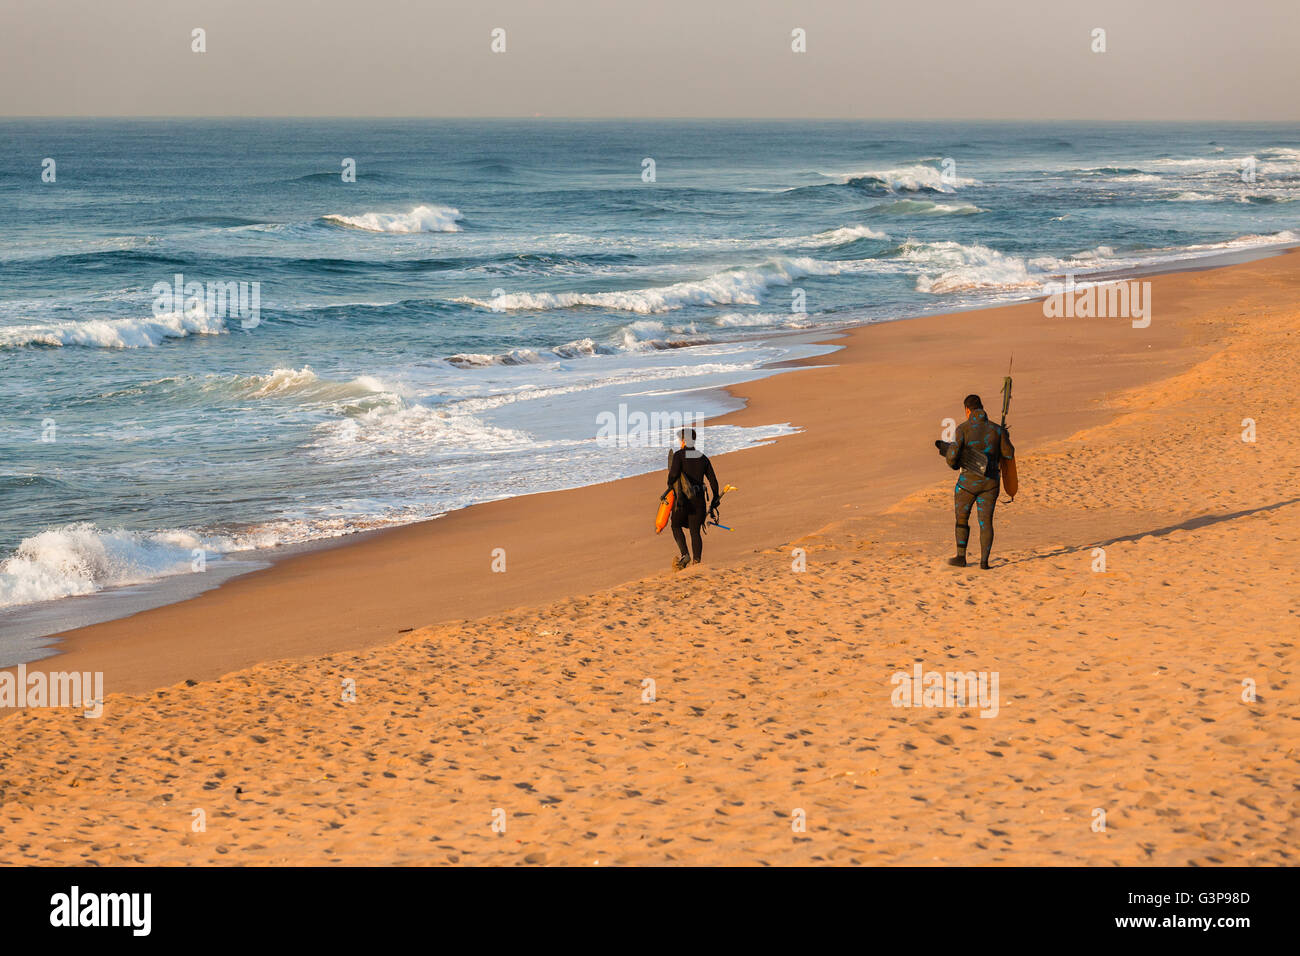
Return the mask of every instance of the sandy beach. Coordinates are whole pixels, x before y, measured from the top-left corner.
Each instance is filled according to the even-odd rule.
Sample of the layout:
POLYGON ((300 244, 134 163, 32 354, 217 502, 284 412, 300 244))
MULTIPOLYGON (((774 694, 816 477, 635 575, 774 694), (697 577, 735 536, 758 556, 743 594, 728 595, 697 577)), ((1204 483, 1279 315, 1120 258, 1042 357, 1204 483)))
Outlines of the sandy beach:
POLYGON ((1300 428, 1300 255, 1289 253, 1240 265, 1152 277, 1150 327, 1134 329, 1127 319, 1047 319, 1039 302, 861 327, 832 340, 842 349, 801 369, 733 388, 747 405, 724 422, 793 424, 801 433, 717 459, 719 478, 740 488, 722 510, 733 531, 709 534, 703 566, 673 575, 671 543, 649 528, 662 474, 496 502, 292 558, 181 603, 69 633, 41 669, 103 672, 108 693, 102 718, 40 708, 0 716, 0 863, 87 864, 1290 864, 1300 829, 1295 806, 1300 499, 1290 449, 1300 428), (999 507, 993 570, 952 569, 951 477, 931 443, 971 390, 992 405, 1012 353, 1020 495, 999 507), (997 675, 998 707, 897 707, 897 679, 920 670, 997 675), (495 548, 505 548, 507 572, 491 571, 495 548))

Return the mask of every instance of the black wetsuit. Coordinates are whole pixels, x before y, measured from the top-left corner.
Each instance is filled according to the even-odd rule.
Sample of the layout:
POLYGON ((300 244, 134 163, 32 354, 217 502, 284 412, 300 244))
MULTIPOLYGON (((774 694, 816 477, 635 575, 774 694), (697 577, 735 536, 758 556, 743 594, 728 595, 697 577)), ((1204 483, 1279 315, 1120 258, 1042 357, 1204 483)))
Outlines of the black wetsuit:
POLYGON ((981 563, 988 564, 994 536, 993 516, 1000 487, 1000 463, 1002 458, 1014 458, 1014 448, 1005 429, 991 422, 983 409, 976 409, 967 420, 958 425, 955 440, 947 447, 945 455, 948 465, 955 470, 959 470, 962 448, 969 445, 985 455, 989 463, 987 476, 963 469, 958 477, 954 492, 958 557, 965 557, 970 532, 969 517, 973 505, 976 509, 980 527, 981 563))
POLYGON ((704 483, 707 478, 712 490, 712 500, 716 502, 719 496, 718 482, 710 461, 707 456, 692 448, 678 450, 670 453, 667 486, 675 492, 675 501, 671 519, 672 534, 682 555, 687 555, 687 545, 683 528, 689 529, 691 540, 691 553, 695 562, 701 561, 703 544, 701 532, 707 513, 704 483), (688 483, 697 490, 693 498, 686 496, 685 491, 688 483))

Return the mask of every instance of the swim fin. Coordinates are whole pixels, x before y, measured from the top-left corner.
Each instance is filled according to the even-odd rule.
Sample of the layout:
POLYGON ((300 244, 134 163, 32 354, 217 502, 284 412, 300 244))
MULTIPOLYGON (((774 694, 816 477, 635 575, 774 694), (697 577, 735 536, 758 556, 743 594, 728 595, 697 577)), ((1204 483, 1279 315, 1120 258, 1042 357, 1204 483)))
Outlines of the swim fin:
MULTIPOLYGON (((986 455, 967 444, 963 448, 959 461, 959 465, 962 470, 967 470, 986 477, 989 463, 986 455)), ((948 450, 953 443, 936 440, 935 444, 941 454, 946 458, 948 450)))

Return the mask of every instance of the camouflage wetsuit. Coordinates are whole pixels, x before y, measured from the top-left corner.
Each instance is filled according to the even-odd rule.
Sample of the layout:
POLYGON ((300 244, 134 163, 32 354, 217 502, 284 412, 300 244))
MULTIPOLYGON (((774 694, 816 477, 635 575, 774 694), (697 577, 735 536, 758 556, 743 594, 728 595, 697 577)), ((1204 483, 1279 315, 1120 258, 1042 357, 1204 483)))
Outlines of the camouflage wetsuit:
POLYGON ((950 467, 958 471, 963 447, 968 445, 985 454, 990 463, 989 476, 985 477, 968 470, 961 470, 954 491, 957 551, 960 558, 965 556, 970 532, 969 519, 971 508, 975 506, 980 527, 980 540, 983 565, 988 563, 994 535, 993 517, 1000 486, 1000 458, 1014 458, 1014 448, 1005 429, 991 422, 983 409, 975 409, 969 418, 957 427, 955 440, 948 446, 945 456, 950 467))

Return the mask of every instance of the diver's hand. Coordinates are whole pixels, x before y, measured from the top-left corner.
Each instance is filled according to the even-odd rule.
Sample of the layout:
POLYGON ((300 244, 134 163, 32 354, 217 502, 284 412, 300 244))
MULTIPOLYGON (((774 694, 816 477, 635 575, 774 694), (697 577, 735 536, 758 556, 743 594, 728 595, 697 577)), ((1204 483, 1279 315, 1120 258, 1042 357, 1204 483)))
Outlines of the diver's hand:
POLYGON ((946 454, 947 447, 948 443, 941 440, 935 440, 934 443, 940 454, 946 454))

